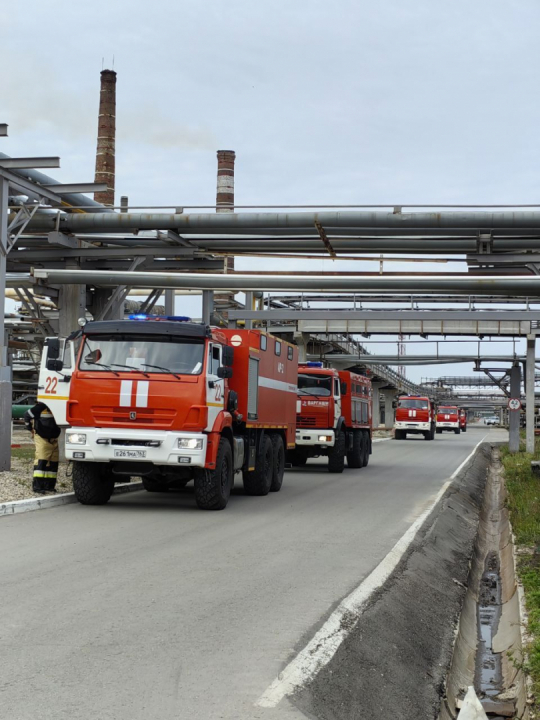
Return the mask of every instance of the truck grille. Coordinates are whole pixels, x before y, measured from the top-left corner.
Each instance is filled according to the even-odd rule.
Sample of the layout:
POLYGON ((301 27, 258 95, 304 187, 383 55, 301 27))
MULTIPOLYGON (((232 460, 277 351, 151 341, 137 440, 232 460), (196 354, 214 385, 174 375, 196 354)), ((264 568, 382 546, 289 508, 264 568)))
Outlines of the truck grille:
POLYGON ((316 423, 316 419, 313 417, 302 416, 298 416, 297 419, 297 426, 300 427, 315 427, 316 423))
POLYGON ((97 427, 113 427, 116 425, 136 425, 151 426, 157 429, 165 429, 171 427, 176 417, 176 410, 172 409, 131 408, 121 407, 92 407, 92 417, 97 427), (130 418, 131 411, 136 413, 135 419, 130 418))

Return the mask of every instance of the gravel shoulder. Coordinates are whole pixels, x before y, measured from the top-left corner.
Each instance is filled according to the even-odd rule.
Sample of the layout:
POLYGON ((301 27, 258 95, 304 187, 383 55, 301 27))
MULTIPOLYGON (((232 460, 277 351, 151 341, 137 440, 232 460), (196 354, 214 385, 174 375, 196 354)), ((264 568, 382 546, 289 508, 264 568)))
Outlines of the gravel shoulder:
MULTIPOLYGON (((12 466, 10 471, 0 473, 0 502, 7 502, 38 497, 43 497, 43 495, 34 493, 32 489, 32 482, 34 459, 34 444, 28 432, 14 431, 13 444, 21 444, 21 447, 12 447, 11 452, 12 466)), ((68 468, 68 463, 60 463, 57 482, 57 492, 62 493, 74 491, 71 478, 67 476, 68 468)))

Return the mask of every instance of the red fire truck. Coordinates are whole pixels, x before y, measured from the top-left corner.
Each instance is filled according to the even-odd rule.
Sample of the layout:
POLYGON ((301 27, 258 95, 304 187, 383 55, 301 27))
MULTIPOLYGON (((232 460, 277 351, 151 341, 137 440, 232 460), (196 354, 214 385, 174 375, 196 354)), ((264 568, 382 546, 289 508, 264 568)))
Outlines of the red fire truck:
MULTIPOLYGON (((73 481, 76 498, 83 504, 104 504, 110 499, 115 481, 130 476, 141 476, 147 491, 166 491, 194 480, 196 502, 201 509, 220 510, 227 506, 235 472, 242 472, 245 491, 251 495, 265 495, 282 487, 286 450, 294 447, 296 420, 297 351, 294 346, 258 330, 222 330, 191 322, 186 318, 149 318, 137 316, 129 320, 90 322, 83 327, 78 359, 70 374, 67 407, 66 457, 73 461, 73 481)), ((47 369, 61 373, 60 344, 49 339, 47 369)))
POLYGON ((395 416, 394 429, 395 440, 402 440, 406 439, 407 434, 422 434, 426 440, 433 440, 435 435, 435 408, 433 403, 429 397, 425 396, 400 396, 398 400, 395 416))
POLYGON ((343 473, 345 457, 350 468, 359 468, 367 466, 372 449, 372 417, 371 384, 368 378, 346 371, 340 371, 330 368, 324 368, 319 361, 299 364, 298 385, 296 447, 289 455, 290 460, 294 466, 304 466, 309 457, 327 456, 329 473, 343 473))
POLYGON ((462 409, 461 409, 459 414, 460 428, 461 432, 466 432, 467 428, 467 414, 466 410, 462 409))
POLYGON ((460 434, 460 429, 461 423, 457 406, 439 406, 436 418, 436 430, 437 434, 441 434, 444 431, 452 431, 456 434, 460 434))

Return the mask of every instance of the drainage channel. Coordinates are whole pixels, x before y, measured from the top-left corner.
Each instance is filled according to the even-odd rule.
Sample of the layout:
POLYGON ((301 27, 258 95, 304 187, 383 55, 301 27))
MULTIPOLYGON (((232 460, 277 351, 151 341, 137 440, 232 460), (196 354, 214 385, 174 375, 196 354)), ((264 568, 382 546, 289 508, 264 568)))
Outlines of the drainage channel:
MULTIPOLYGON (((463 716, 459 709, 465 707, 464 698, 468 687, 473 686, 484 712, 490 720, 500 720, 517 717, 528 718, 526 681, 519 662, 514 664, 513 657, 520 661, 523 657, 522 648, 520 603, 515 570, 514 546, 506 501, 505 481, 498 448, 492 448, 474 552, 461 612, 456 632, 456 638, 450 670, 446 680, 446 689, 439 720, 454 720, 463 716)), ((464 711, 463 717, 481 717, 464 711)))
POLYGON ((499 702, 497 698, 503 690, 502 665, 501 654, 493 651, 493 639, 496 635, 501 614, 502 597, 499 558, 497 553, 492 551, 486 559, 484 572, 480 580, 479 597, 477 608, 477 619, 478 641, 474 686, 488 717, 498 720, 507 717, 510 709, 510 718, 514 713, 514 707, 508 708, 508 704, 504 705, 499 702))

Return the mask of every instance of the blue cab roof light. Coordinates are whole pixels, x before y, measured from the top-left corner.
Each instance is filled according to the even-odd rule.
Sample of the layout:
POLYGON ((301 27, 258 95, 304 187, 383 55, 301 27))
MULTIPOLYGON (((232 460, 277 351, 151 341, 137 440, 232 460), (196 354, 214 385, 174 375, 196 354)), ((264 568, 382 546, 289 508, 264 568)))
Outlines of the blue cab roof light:
POLYGON ((306 364, 307 367, 322 368, 323 366, 323 362, 319 361, 308 361, 306 364))
POLYGON ((192 318, 185 316, 161 316, 157 315, 137 314, 133 314, 128 316, 130 320, 152 320, 184 322, 190 322, 192 318))

